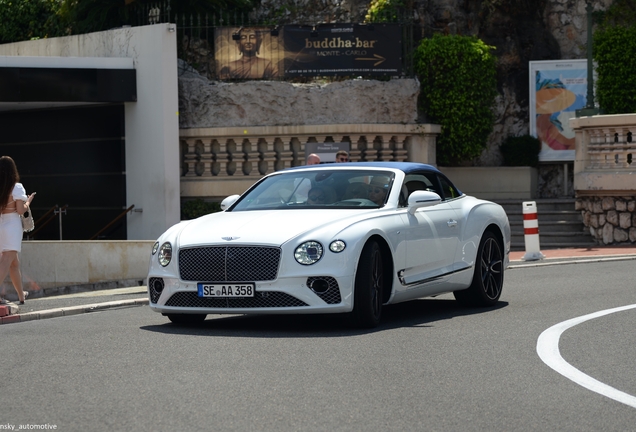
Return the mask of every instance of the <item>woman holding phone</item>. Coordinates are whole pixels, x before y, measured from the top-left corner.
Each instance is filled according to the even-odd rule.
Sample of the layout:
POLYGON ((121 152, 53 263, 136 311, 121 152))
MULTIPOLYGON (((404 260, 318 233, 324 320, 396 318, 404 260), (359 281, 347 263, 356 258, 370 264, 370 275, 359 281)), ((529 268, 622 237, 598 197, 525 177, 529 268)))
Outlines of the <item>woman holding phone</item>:
MULTIPOLYGON (((30 204, 34 197, 35 193, 27 196, 25 189, 21 183, 16 165, 12 158, 8 156, 1 156, 0 162, 0 280, 2 284, 8 273, 18 294, 19 303, 23 305, 28 292, 23 292, 22 278, 18 253, 20 252, 23 233, 22 223, 20 218, 26 211, 30 211, 30 204)), ((6 303, 5 299, 0 299, 0 303, 6 303)))

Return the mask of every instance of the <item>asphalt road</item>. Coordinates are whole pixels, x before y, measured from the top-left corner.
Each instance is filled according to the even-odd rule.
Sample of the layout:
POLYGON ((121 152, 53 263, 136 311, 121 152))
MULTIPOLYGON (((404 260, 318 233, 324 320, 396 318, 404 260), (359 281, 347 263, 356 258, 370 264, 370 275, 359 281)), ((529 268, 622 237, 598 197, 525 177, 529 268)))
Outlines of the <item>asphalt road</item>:
POLYGON ((500 305, 493 309, 464 309, 448 296, 416 301, 387 308, 380 327, 371 331, 351 330, 336 316, 255 317, 233 316, 210 317, 198 328, 179 328, 144 305, 0 326, 4 378, 0 379, 0 425, 48 425, 60 431, 328 431, 628 431, 636 429, 636 407, 628 404, 636 395, 636 335, 636 309, 628 309, 584 320, 559 334, 557 341, 562 359, 581 373, 628 397, 621 402, 583 386, 548 366, 537 354, 538 339, 545 331, 564 321, 636 303, 634 260, 509 269, 500 305))

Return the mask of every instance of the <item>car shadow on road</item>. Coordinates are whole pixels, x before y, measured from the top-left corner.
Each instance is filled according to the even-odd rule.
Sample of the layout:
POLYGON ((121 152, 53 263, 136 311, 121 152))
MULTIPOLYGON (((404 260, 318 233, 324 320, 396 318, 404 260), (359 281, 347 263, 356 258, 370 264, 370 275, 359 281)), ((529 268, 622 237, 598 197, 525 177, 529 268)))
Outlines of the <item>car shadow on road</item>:
POLYGON ((294 315, 208 315, 207 319, 201 323, 189 326, 172 324, 166 319, 166 324, 142 326, 141 330, 170 334, 183 334, 199 336, 247 337, 279 338, 342 337, 354 336, 401 328, 423 327, 421 328, 433 327, 437 322, 462 316, 484 314, 506 307, 509 303, 500 301, 494 307, 480 308, 470 308, 450 299, 436 299, 426 298, 384 307, 380 324, 374 329, 362 329, 354 327, 346 314, 294 315))

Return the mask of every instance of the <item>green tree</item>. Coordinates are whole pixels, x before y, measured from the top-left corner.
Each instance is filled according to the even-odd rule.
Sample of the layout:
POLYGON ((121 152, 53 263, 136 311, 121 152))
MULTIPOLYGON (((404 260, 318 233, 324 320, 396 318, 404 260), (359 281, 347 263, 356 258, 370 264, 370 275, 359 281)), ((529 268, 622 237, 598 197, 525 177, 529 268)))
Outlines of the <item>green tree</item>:
POLYGON ((445 36, 437 34, 429 39, 424 39, 416 49, 414 57, 415 71, 421 83, 419 107, 431 120, 441 125, 442 130, 437 142, 437 160, 440 165, 454 166, 477 157, 486 146, 488 136, 492 131, 494 123, 494 115, 492 110, 497 92, 496 59, 492 52, 494 48, 475 37, 461 36, 445 36))
POLYGON ((63 29, 56 17, 61 3, 57 0, 0 0, 0 43, 5 43, 57 36, 63 34, 63 29))
MULTIPOLYGON (((0 43, 6 43, 41 38, 61 36, 71 34, 81 34, 112 29, 126 25, 140 24, 134 19, 140 12, 146 24, 147 22, 146 8, 166 4, 151 0, 134 0, 130 1, 118 0, 0 0, 0 43)), ((251 10, 259 0, 169 0, 170 19, 176 15, 195 16, 216 13, 221 10, 225 12, 246 12, 251 10)))
POLYGON ((599 28, 593 35, 594 53, 594 59, 597 65, 596 97, 601 108, 606 114, 636 113, 636 54, 636 11, 636 4, 631 0, 618 0, 604 13, 596 17, 600 19, 599 28))

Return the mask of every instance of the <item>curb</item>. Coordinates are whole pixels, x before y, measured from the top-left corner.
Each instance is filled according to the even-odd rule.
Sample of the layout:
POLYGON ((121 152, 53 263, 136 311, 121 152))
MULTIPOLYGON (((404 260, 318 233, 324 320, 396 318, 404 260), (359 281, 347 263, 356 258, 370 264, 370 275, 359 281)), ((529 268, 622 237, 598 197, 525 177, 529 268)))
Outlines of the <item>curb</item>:
POLYGON ((127 307, 145 305, 149 305, 149 299, 145 297, 135 299, 115 301, 76 306, 67 307, 38 311, 21 314, 11 315, 0 317, 0 324, 6 324, 52 318, 64 316, 68 316, 104 310, 121 307, 127 307))
POLYGON ((511 261, 507 269, 515 269, 531 267, 536 267, 571 264, 579 264, 595 262, 621 261, 630 260, 636 260, 636 255, 627 255, 623 256, 601 256, 594 258, 552 258, 546 261, 541 262, 541 260, 533 261, 518 261, 520 260, 511 261), (512 264, 517 263, 519 264, 512 264))

